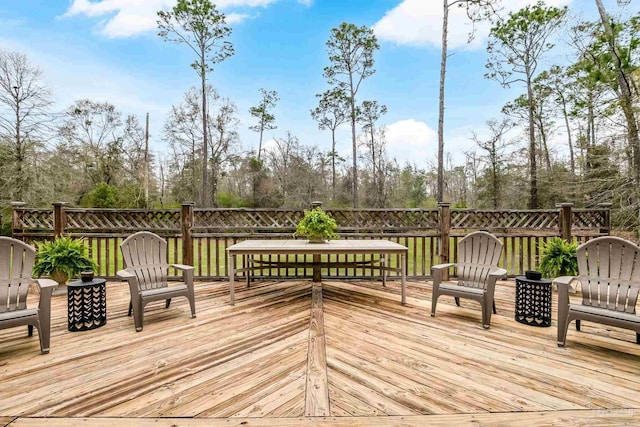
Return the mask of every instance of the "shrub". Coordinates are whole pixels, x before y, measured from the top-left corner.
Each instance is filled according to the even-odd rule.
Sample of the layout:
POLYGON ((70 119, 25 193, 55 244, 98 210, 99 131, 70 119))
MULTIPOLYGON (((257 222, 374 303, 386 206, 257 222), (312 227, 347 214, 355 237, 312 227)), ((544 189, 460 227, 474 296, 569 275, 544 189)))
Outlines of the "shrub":
POLYGON ((543 244, 541 261, 539 267, 543 277, 553 278, 561 276, 567 276, 576 275, 578 270, 576 252, 578 243, 570 243, 558 237, 554 237, 545 244, 543 244))
POLYGON ((317 207, 310 211, 305 211, 303 219, 297 224, 294 236, 308 237, 309 239, 320 238, 327 240, 335 239, 339 238, 335 232, 337 229, 337 225, 334 219, 319 207, 317 207))
POLYGON ((52 241, 36 242, 37 251, 33 270, 33 274, 39 277, 45 274, 49 276, 56 271, 63 271, 70 277, 78 275, 81 271, 88 270, 95 270, 97 266, 95 262, 87 255, 87 249, 84 245, 82 239, 74 239, 67 237, 58 237, 52 241))

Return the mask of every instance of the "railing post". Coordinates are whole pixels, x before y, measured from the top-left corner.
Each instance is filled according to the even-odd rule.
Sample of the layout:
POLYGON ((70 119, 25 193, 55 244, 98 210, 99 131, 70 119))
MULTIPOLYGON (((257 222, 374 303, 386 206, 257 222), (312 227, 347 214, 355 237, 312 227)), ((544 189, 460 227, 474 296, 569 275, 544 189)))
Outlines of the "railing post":
POLYGON ((571 242, 572 238, 572 209, 573 203, 559 203, 560 211, 559 222, 560 230, 560 234, 563 239, 568 242, 571 242))
POLYGON ((12 212, 12 237, 16 237, 15 234, 21 227, 19 227, 19 220, 18 209, 19 209, 25 206, 26 204, 25 202, 17 201, 13 201, 15 202, 11 202, 12 212))
MULTIPOLYGON (((317 283, 321 281, 321 267, 320 269, 321 255, 317 254, 312 255, 313 267, 312 271, 313 271, 312 281, 317 283)), ((311 211, 312 210, 319 207, 320 209, 322 206, 322 201, 312 201, 310 207, 311 211)))
POLYGON ((54 202, 53 204, 54 210, 53 208, 54 232, 54 239, 63 235, 67 225, 66 213, 64 209, 65 202, 54 202))
POLYGON ((181 205, 181 225, 182 247, 182 264, 193 266, 193 248, 192 231, 194 202, 183 202, 181 205))
MULTIPOLYGON (((449 263, 450 243, 451 215, 450 203, 438 203, 439 216, 438 216, 440 232, 439 259, 440 264, 449 263)), ((448 269, 443 271, 443 280, 449 280, 449 274, 448 269)))
POLYGON ((606 210, 605 217, 605 222, 604 227, 600 229, 600 233, 606 233, 606 235, 610 235, 611 225, 611 211, 612 203, 599 203, 598 206, 606 210))

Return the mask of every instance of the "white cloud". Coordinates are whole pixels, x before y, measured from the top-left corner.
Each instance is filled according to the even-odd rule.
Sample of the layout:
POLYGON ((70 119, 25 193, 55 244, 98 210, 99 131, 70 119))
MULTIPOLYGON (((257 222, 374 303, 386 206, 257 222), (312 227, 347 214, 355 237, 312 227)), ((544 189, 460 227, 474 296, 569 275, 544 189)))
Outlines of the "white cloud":
MULTIPOLYGON (((421 46, 431 45, 441 47, 443 9, 441 1, 429 0, 403 0, 400 4, 386 13, 384 17, 374 24, 374 30, 378 38, 383 41, 388 41, 406 45, 421 46)), ((472 27, 464 8, 453 6, 449 11, 448 40, 449 48, 454 49, 467 46, 468 35, 472 27)), ((484 22, 476 25, 476 36, 469 48, 479 48, 483 46, 490 29, 489 23, 484 22)), ((535 4, 537 0, 504 0, 502 4, 506 12, 518 10, 526 5, 535 4)), ((570 4, 573 0, 547 0, 546 5, 559 7, 570 4)))
MULTIPOLYGON (((86 16, 91 18, 106 17, 98 25, 99 31, 110 38, 128 37, 157 29, 157 11, 169 9, 175 5, 176 0, 102 0, 98 1, 80 0, 73 0, 73 2, 62 17, 86 16)), ((249 17, 248 14, 228 12, 231 8, 250 8, 265 7, 278 0, 218 0, 214 3, 219 9, 227 14, 227 24, 237 23, 249 17)), ((304 4, 309 5, 311 0, 298 0, 304 4)))
POLYGON ((386 132, 387 152, 390 158, 395 158, 401 164, 408 163, 422 165, 426 163, 437 155, 437 133, 425 123, 412 119, 408 119, 395 122, 387 126, 386 132))

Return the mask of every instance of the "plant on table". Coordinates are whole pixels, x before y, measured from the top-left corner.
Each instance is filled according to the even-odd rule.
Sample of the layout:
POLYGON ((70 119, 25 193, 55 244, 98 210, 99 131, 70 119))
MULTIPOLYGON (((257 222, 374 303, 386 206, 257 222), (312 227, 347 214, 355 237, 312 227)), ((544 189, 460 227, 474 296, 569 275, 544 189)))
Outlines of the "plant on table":
POLYGON ((553 278, 561 276, 573 276, 577 274, 578 270, 576 251, 578 243, 570 243, 559 237, 554 237, 542 246, 542 254, 539 269, 544 277, 553 278))
POLYGON ((309 211, 305 211, 302 219, 297 225, 294 237, 305 237, 314 242, 323 242, 326 240, 338 239, 339 237, 335 232, 337 229, 336 221, 328 214, 319 207, 317 207, 309 211))
POLYGON ((39 277, 43 275, 49 276, 60 284, 64 284, 70 277, 73 277, 84 271, 92 271, 96 269, 97 265, 87 254, 87 249, 84 244, 82 239, 75 239, 62 236, 56 238, 52 241, 36 242, 36 247, 37 251, 33 270, 33 274, 39 277))

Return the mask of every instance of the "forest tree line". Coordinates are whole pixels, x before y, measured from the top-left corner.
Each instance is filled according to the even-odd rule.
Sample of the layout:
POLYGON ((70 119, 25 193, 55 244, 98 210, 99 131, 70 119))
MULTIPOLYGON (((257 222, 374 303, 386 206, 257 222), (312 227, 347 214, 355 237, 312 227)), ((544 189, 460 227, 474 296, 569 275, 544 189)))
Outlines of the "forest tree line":
POLYGON ((174 207, 184 200, 206 207, 308 207, 312 200, 322 200, 325 207, 435 207, 439 198, 457 207, 497 209, 554 208, 558 202, 573 202, 578 207, 593 207, 600 203, 612 203, 616 227, 638 229, 640 204, 640 140, 638 136, 640 12, 620 17, 605 10, 600 0, 595 0, 599 19, 578 22, 567 8, 549 7, 542 2, 508 14, 500 14, 500 0, 453 1, 469 8, 471 18, 491 20, 486 78, 506 87, 522 89, 522 95, 505 104, 500 114, 470 135, 475 147, 464 154, 464 164, 454 164, 444 151, 444 159, 415 159, 427 167, 399 163, 388 150, 384 117, 388 110, 382 100, 359 99, 358 91, 375 72, 375 53, 381 48, 372 29, 344 23, 332 30, 327 41, 327 67, 319 71, 327 80, 327 91, 316 95, 317 105, 309 114, 328 141, 324 148, 308 145, 287 129, 280 129, 274 111, 280 96, 271 88, 261 88, 249 113, 254 122, 242 124, 236 104, 215 86, 210 64, 224 61, 234 53, 224 16, 206 0, 187 2, 180 0, 173 10, 159 13, 159 34, 165 41, 186 44, 199 54, 194 67, 201 84, 188 89, 167 114, 160 137, 167 148, 162 153, 149 149, 144 117, 128 114, 109 102, 80 98, 68 106, 56 106, 40 69, 23 53, 0 49, 0 207, 7 208, 10 201, 24 201, 29 206, 49 206, 55 200, 85 207, 140 208, 174 207), (350 126, 352 153, 349 159, 336 151, 336 130, 350 126), (237 130, 242 126, 256 132, 257 151, 243 148, 255 141, 241 141, 237 130), (552 48, 563 48, 570 56, 568 63, 552 64, 552 48), (199 30, 188 24, 197 17, 208 24, 199 30), (197 49, 203 39, 210 50, 197 49), (439 197, 439 176, 443 195, 439 197))

